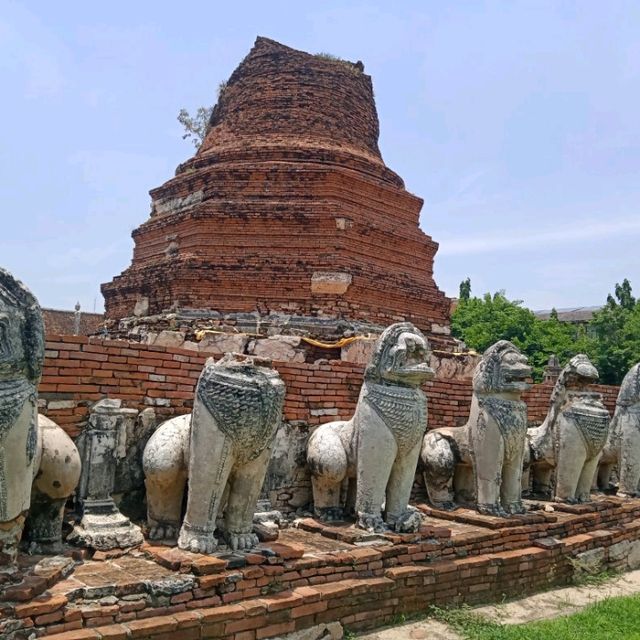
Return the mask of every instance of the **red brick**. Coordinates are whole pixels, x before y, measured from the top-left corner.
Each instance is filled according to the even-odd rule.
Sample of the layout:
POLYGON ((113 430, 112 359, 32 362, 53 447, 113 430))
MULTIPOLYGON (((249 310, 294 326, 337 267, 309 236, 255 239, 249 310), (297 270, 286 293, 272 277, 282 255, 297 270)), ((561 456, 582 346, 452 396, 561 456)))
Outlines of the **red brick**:
POLYGON ((304 602, 303 596, 293 592, 285 592, 262 598, 261 600, 266 606, 268 612, 277 611, 283 609, 290 609, 300 605, 304 602))
POLYGON ((48 640, 100 640, 101 637, 98 632, 92 629, 77 629, 79 630, 68 631, 58 634, 47 636, 48 640))
POLYGON ((233 620, 244 617, 245 613, 245 609, 238 605, 225 605, 213 608, 201 610, 203 623, 212 623, 220 621, 233 620))
POLYGON ((30 602, 23 604, 19 604, 15 606, 15 617, 22 618, 29 616, 36 616, 53 612, 67 604, 68 600, 65 596, 61 595, 51 596, 47 595, 36 598, 30 602))
POLYGON ((131 638, 143 638, 150 634, 173 631, 177 628, 177 622, 175 618, 171 616, 161 616, 148 619, 130 621, 124 625, 129 629, 131 638))
POLYGON ((289 621, 267 626, 257 630, 255 639, 260 640, 264 638, 268 638, 293 632, 295 629, 295 624, 293 621, 289 621))

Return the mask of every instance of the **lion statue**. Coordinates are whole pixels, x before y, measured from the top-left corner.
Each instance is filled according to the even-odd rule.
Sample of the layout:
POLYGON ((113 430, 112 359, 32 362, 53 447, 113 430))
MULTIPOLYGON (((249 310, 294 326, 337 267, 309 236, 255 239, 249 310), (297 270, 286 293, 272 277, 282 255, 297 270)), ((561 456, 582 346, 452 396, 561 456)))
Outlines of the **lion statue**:
POLYGON ((636 363, 629 371, 624 378, 620 388, 613 417, 610 425, 608 438, 601 456, 597 480, 597 487, 602 490, 609 489, 613 467, 617 467, 619 484, 617 495, 625 497, 640 497, 640 363, 636 363))
POLYGON ((336 421, 319 426, 310 437, 307 448, 307 461, 311 472, 315 515, 324 520, 342 520, 346 509, 355 511, 358 527, 372 532, 397 531, 417 531, 421 521, 419 515, 408 506, 422 439, 427 423, 427 400, 419 386, 435 374, 429 365, 430 349, 426 338, 413 324, 404 322, 389 326, 380 337, 370 363, 367 367, 354 416, 349 421, 336 421), (348 484, 346 506, 341 499, 343 480, 348 484))
POLYGON ((225 540, 234 551, 249 549, 259 542, 253 531, 253 516, 267 469, 274 437, 281 422, 285 391, 284 384, 268 359, 227 353, 220 361, 208 359, 197 383, 193 413, 168 420, 158 428, 145 447, 143 458, 151 539, 173 538, 180 526, 185 485, 188 479, 188 497, 185 517, 178 538, 178 547, 197 553, 212 553, 219 543, 214 535, 219 516, 224 515, 221 527, 225 540))
POLYGON ((526 358, 511 342, 502 339, 485 351, 474 372, 472 401, 468 422, 462 427, 433 429, 425 435, 421 455, 424 466, 424 477, 429 499, 434 506, 447 510, 455 508, 457 503, 476 503, 478 512, 491 515, 505 516, 524 512, 521 496, 521 482, 523 459, 526 446, 527 412, 526 404, 521 400, 521 394, 529 388, 528 379, 532 373, 526 358))
POLYGON ((6 270, 0 268, 0 528, 5 532, 0 538, 0 564, 14 565, 17 555, 19 542, 27 519, 27 539, 34 544, 33 549, 43 552, 57 551, 61 543, 63 504, 74 490, 80 476, 80 459, 75 445, 60 427, 37 412, 37 390, 44 360, 44 328, 41 311, 35 296, 6 270))
POLYGON ((603 403, 601 394, 587 389, 588 385, 597 382, 599 376, 597 370, 586 355, 578 354, 571 359, 561 372, 552 392, 547 416, 540 426, 528 430, 530 453, 530 468, 532 495, 535 497, 570 503, 590 501, 591 487, 602 451, 607 439, 610 417, 603 403))

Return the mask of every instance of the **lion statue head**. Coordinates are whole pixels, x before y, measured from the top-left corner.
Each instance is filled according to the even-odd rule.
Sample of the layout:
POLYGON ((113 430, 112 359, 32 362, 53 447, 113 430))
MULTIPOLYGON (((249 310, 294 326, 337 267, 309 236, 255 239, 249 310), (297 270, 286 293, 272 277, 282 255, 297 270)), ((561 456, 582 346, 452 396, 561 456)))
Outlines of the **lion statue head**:
POLYGON ((596 368, 585 354, 578 354, 571 358, 560 374, 558 380, 557 384, 561 384, 566 388, 580 391, 585 390, 587 386, 598 381, 599 375, 596 368))
POLYGON ((13 379, 25 377, 33 384, 37 384, 40 378, 44 359, 44 330, 41 310, 35 297, 24 285, 7 271, 0 267, 0 379, 13 379))
POLYGON ((500 340, 485 351, 480 362, 476 367, 473 378, 473 391, 480 394, 507 393, 522 393, 530 387, 529 379, 532 371, 526 358, 513 343, 506 340, 500 340))
POLYGON ((418 387, 425 381, 431 379, 435 374, 434 370, 429 366, 431 351, 426 337, 413 324, 405 322, 394 324, 385 329, 378 340, 374 354, 365 372, 365 380, 373 382, 393 384, 411 387, 418 387))

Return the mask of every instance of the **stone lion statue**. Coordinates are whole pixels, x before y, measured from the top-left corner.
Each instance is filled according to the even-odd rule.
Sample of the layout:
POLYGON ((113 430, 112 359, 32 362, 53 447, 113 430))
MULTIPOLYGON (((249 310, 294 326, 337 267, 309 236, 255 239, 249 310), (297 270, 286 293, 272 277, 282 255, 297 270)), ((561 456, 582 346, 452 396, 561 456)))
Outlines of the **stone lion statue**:
POLYGON ((530 450, 530 471, 533 496, 548 499, 552 497, 556 501, 572 503, 589 501, 591 488, 600 456, 608 436, 610 416, 602 401, 601 394, 588 390, 587 386, 597 381, 599 376, 597 370, 586 355, 578 354, 571 359, 561 372, 552 391, 548 413, 542 425, 528 430, 530 450))
POLYGON ((28 525, 29 538, 33 542, 56 546, 60 543, 62 510, 64 503, 75 487, 79 478, 80 464, 78 452, 70 439, 58 426, 37 413, 37 390, 44 360, 44 329, 41 311, 36 299, 30 291, 7 271, 0 268, 0 564, 14 564, 28 509, 32 507, 28 525))
POLYGON ((532 373, 526 358, 511 342, 502 339, 485 351, 474 372, 472 402, 468 421, 463 427, 434 429, 425 434, 421 455, 424 466, 424 477, 429 499, 437 508, 452 509, 458 503, 476 503, 479 512, 492 515, 504 516, 524 512, 521 496, 521 482, 523 461, 526 445, 527 415, 526 405, 521 399, 521 394, 529 388, 528 379, 532 373))
POLYGON ((610 425, 608 438, 602 453, 598 472, 597 485, 599 489, 604 490, 609 489, 612 470, 617 466, 619 485, 617 495, 625 497, 640 497, 640 363, 636 363, 625 376, 620 388, 613 417, 610 425))
POLYGON ((307 448, 307 461, 311 472, 315 514, 323 520, 342 520, 345 509, 341 499, 343 480, 348 483, 347 509, 355 509, 358 527, 371 531, 382 532, 391 529, 398 531, 416 531, 420 524, 420 517, 408 505, 423 434, 427 423, 427 401, 419 385, 435 375, 429 364, 430 350, 427 340, 417 328, 409 323, 397 323, 387 328, 380 337, 370 363, 365 370, 364 381, 354 416, 349 421, 336 421, 319 426, 310 437, 307 448))
POLYGON ((284 384, 268 359, 228 354, 219 361, 208 359, 197 383, 193 413, 168 420, 159 427, 149 441, 143 453, 143 463, 147 492, 150 539, 173 538, 180 524, 184 490, 187 479, 189 483, 186 513, 178 539, 178 547, 198 553, 211 553, 217 548, 217 540, 214 535, 218 517, 224 514, 224 521, 221 527, 225 540, 233 550, 249 549, 259 542, 253 531, 253 516, 267 469, 274 437, 281 422, 285 391, 284 384))

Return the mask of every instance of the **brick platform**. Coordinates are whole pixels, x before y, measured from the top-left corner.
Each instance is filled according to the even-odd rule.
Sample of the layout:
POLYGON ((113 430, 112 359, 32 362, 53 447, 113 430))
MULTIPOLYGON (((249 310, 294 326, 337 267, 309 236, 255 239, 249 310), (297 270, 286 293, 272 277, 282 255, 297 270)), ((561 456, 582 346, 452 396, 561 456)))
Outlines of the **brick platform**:
POLYGON ((80 561, 72 574, 32 601, 0 603, 0 633, 8 634, 19 629, 64 640, 112 638, 169 638, 178 629, 182 638, 226 638, 260 640, 336 619, 352 630, 367 629, 390 621, 394 615, 425 610, 428 606, 488 602, 570 582, 582 553, 597 553, 605 566, 624 570, 632 560, 628 550, 640 540, 640 500, 601 498, 594 503, 574 508, 557 505, 553 514, 538 510, 516 524, 509 520, 484 517, 463 509, 447 521, 427 515, 422 534, 404 537, 376 536, 377 540, 358 540, 359 533, 348 543, 349 526, 324 527, 309 520, 300 522, 300 528, 284 530, 278 543, 266 544, 251 554, 228 554, 220 558, 192 554, 169 547, 146 545, 142 550, 118 557, 80 561), (331 530, 343 531, 346 535, 332 537, 331 530))

